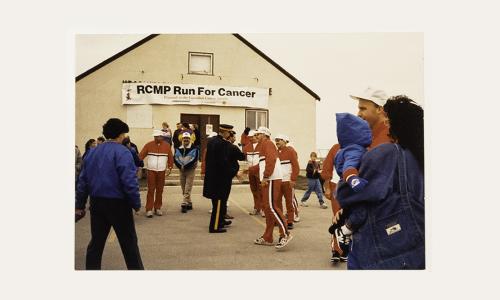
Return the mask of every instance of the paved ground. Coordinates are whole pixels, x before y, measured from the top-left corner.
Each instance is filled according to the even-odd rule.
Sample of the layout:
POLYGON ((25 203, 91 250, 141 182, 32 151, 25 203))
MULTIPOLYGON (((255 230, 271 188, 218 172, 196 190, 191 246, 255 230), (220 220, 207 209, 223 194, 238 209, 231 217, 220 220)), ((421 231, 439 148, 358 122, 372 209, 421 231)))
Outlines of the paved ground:
MULTIPOLYGON (((294 238, 286 248, 277 252, 274 247, 254 245, 252 241, 264 232, 265 219, 259 216, 251 216, 247 214, 253 207, 253 201, 247 185, 233 186, 229 202, 229 211, 235 218, 227 233, 219 234, 208 234, 210 201, 201 196, 202 186, 195 186, 193 192, 193 203, 194 209, 186 214, 180 212, 181 195, 179 186, 166 186, 164 192, 164 216, 149 219, 144 216, 144 211, 135 216, 141 254, 145 268, 153 270, 342 270, 346 269, 345 263, 334 265, 330 264, 330 253, 329 246, 330 236, 327 231, 331 218, 331 209, 321 209, 314 193, 309 200, 309 207, 301 207, 301 220, 292 231, 294 238)), ((75 225, 75 269, 80 270, 85 268, 85 253, 90 237, 89 215, 75 225)), ((104 251, 102 268, 110 270, 122 270, 126 268, 116 236, 111 232, 104 251)), ((295 191, 299 200, 305 191, 295 191)), ((144 206, 145 192, 141 192, 141 197, 144 206)), ((275 241, 278 237, 278 230, 275 228, 275 241)))

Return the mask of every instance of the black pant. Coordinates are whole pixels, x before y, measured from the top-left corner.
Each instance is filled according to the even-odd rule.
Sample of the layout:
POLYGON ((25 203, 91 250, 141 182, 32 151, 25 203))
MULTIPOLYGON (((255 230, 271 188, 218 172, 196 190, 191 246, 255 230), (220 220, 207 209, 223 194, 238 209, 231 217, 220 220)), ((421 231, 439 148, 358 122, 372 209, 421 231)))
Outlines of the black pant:
POLYGON ((106 240, 112 226, 117 236, 128 270, 144 270, 139 250, 132 209, 127 200, 121 199, 99 198, 91 198, 90 202, 91 224, 91 239, 87 248, 86 261, 86 269, 91 270, 100 270, 103 251, 105 246, 106 240))
POLYGON ((211 199, 212 203, 212 210, 210 222, 209 227, 209 231, 218 230, 222 228, 224 228, 224 224, 225 220, 224 218, 227 212, 227 199, 211 199))

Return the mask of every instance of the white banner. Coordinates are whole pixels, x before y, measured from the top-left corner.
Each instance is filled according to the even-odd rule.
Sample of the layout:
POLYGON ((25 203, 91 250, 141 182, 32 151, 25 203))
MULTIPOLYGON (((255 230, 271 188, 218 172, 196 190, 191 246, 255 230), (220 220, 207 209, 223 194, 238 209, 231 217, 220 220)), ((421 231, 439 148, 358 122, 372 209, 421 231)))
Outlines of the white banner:
POLYGON ((191 105, 235 106, 239 107, 258 108, 268 108, 269 88, 243 87, 217 86, 212 85, 178 84, 139 82, 123 82, 122 87, 122 104, 153 104, 174 105, 178 104, 191 105))

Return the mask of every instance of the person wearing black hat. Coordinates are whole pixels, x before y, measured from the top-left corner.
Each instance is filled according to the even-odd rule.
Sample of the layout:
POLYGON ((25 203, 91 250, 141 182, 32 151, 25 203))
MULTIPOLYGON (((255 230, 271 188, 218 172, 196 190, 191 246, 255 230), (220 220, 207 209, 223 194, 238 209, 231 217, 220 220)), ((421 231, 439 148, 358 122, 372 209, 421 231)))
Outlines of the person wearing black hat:
POLYGON ((212 210, 209 228, 209 233, 221 233, 226 232, 225 226, 230 225, 232 221, 225 221, 225 217, 227 210, 227 202, 229 195, 233 178, 235 174, 232 168, 229 156, 231 149, 231 144, 226 140, 229 136, 233 126, 225 124, 219 124, 219 135, 208 140, 206 148, 205 166, 205 170, 203 192, 204 197, 211 199, 212 203, 212 210))

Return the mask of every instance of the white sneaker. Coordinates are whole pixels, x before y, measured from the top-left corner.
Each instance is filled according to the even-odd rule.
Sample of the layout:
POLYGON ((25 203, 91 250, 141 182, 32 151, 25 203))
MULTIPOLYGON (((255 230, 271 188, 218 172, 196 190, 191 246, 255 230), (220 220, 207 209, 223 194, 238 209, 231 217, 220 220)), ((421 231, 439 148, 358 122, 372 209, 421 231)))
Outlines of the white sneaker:
POLYGON ((323 203, 321 203, 320 207, 324 209, 328 208, 327 204, 323 203))
POLYGON ((253 209, 250 213, 249 211, 249 215, 258 215, 259 213, 259 212, 257 209, 253 209))
POLYGON ((307 207, 308 207, 308 205, 305 201, 301 201, 300 206, 307 207))
POLYGON ((151 211, 147 211, 146 213, 146 217, 151 218, 153 217, 153 211, 149 210, 151 211))
POLYGON ((261 245, 272 246, 273 244, 272 242, 268 242, 262 237, 257 238, 259 239, 254 240, 254 244, 261 245))
POLYGON ((294 218, 294 222, 299 222, 300 220, 300 216, 299 215, 295 215, 294 218))
POLYGON ((275 247, 277 249, 281 249, 287 245, 293 238, 294 237, 290 234, 288 234, 288 235, 284 237, 280 237, 279 240, 279 241, 275 247))
POLYGON ((156 209, 155 212, 156 215, 158 216, 162 216, 163 214, 163 213, 160 209, 156 209))

